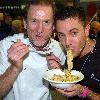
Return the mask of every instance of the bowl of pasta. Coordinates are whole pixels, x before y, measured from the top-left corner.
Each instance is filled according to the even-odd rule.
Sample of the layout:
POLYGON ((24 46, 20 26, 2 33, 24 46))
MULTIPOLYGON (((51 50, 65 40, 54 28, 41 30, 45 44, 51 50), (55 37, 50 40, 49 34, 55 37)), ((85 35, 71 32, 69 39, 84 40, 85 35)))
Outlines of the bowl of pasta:
POLYGON ((43 78, 44 79, 50 83, 51 85, 52 86, 56 88, 58 88, 63 89, 73 85, 82 80, 83 80, 84 76, 81 72, 75 70, 71 70, 70 74, 67 70, 63 71, 60 69, 51 69, 53 70, 48 70, 44 73, 43 78))

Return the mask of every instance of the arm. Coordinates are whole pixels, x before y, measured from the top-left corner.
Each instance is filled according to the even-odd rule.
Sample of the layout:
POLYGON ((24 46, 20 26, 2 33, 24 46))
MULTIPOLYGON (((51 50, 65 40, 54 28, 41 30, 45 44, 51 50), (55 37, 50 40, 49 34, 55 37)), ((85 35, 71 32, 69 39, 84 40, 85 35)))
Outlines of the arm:
POLYGON ((92 99, 90 100, 100 100, 100 94, 98 93, 96 93, 90 90, 87 96, 90 98, 92 99))
POLYGON ((83 86, 80 85, 80 91, 77 89, 78 90, 80 94, 79 93, 79 97, 83 98, 87 97, 91 99, 92 100, 99 100, 100 98, 100 94, 98 93, 96 93, 92 91, 87 87, 83 86))
POLYGON ((98 93, 96 93, 83 86, 79 84, 75 85, 71 86, 73 87, 69 87, 66 89, 56 89, 57 91, 64 95, 69 96, 67 97, 79 96, 80 98, 84 98, 87 97, 91 99, 89 100, 99 100, 100 98, 100 94, 98 93), (86 89, 87 89, 87 90, 86 91, 86 89))
POLYGON ((11 64, 11 66, 7 68, 7 69, 0 77, 0 97, 2 97, 6 95, 13 85, 14 82, 18 76, 21 71, 22 71, 23 67, 23 61, 27 55, 29 51, 27 46, 26 46, 20 41, 16 43, 15 43, 9 48, 7 52, 8 52, 8 55, 9 61, 11 64))
POLYGON ((20 70, 15 67, 13 65, 9 67, 4 74, 0 76, 0 97, 2 97, 6 95, 7 93, 11 88, 14 82, 18 76, 20 72, 20 70))

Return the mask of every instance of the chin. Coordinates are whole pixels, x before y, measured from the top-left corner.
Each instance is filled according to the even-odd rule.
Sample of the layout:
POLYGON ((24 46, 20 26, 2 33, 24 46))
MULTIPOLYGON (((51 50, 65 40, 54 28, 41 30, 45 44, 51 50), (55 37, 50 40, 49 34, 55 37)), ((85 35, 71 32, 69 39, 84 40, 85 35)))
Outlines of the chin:
POLYGON ((40 40, 42 39, 38 40, 34 40, 33 43, 33 44, 38 47, 42 47, 47 44, 47 41, 45 40, 40 40))
POLYGON ((44 43, 35 43, 35 46, 40 47, 42 47, 46 44, 44 43))

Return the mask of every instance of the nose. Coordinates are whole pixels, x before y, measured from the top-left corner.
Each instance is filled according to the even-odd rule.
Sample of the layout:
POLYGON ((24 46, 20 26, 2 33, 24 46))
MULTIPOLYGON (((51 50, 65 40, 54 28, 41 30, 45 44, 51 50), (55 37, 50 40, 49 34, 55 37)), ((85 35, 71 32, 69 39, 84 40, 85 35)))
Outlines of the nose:
POLYGON ((37 25, 38 30, 38 34, 44 33, 43 32, 43 24, 41 23, 39 23, 38 27, 37 25))
POLYGON ((67 34, 66 37, 65 42, 66 48, 69 48, 70 46, 70 38, 67 34))

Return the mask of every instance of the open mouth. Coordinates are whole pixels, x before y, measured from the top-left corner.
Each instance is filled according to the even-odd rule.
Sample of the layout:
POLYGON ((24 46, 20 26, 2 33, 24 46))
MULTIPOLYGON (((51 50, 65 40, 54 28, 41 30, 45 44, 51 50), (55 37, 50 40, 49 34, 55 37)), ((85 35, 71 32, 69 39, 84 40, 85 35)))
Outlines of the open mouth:
POLYGON ((41 35, 36 35, 36 37, 41 37, 41 35))

